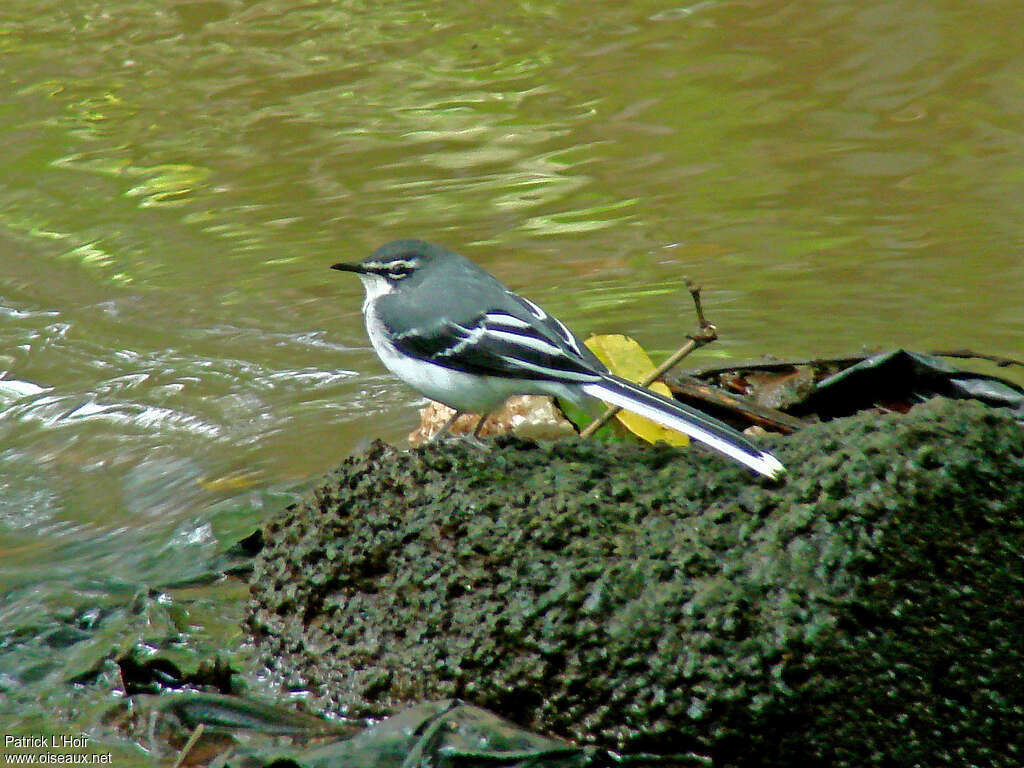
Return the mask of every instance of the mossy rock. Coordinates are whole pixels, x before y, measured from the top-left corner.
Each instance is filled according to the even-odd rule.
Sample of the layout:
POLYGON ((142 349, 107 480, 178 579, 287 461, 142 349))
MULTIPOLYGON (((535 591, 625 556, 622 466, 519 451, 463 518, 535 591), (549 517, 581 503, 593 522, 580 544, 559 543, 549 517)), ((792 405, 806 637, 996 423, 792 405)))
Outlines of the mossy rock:
POLYGON ((539 731, 629 752, 706 754, 719 766, 1020 766, 1024 753, 1024 430, 1005 413, 972 402, 935 400, 902 415, 865 414, 814 426, 768 446, 791 470, 785 482, 772 487, 716 456, 694 450, 567 441, 544 445, 500 438, 489 453, 457 442, 406 452, 380 444, 345 461, 305 503, 291 507, 265 526, 266 546, 255 566, 249 624, 265 661, 288 683, 314 688, 324 709, 351 715, 384 715, 425 699, 462 698, 539 731))

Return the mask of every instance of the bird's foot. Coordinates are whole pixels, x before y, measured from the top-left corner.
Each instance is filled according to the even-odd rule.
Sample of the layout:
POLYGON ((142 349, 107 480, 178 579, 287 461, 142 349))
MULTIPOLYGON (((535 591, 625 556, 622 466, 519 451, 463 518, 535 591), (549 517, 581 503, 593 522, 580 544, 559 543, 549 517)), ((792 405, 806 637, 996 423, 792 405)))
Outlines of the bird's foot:
POLYGON ((491 444, 484 440, 474 435, 464 434, 447 434, 434 436, 428 443, 430 445, 440 445, 445 443, 456 444, 462 444, 484 452, 490 452, 492 448, 491 444))

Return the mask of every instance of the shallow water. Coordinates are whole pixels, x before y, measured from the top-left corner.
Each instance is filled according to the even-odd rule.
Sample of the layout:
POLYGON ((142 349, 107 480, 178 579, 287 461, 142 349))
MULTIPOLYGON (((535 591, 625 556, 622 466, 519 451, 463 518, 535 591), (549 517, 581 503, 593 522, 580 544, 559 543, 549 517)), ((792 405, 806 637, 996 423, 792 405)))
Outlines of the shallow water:
MULTIPOLYGON (((0 627, 47 621, 68 605, 175 580, 257 524, 269 504, 263 492, 309 481, 369 438, 401 439, 415 424, 417 397, 385 374, 364 340, 358 281, 326 269, 401 235, 438 240, 473 258, 581 332, 628 332, 656 354, 673 350, 693 325, 682 277, 703 283, 706 310, 722 336, 694 364, 759 356, 819 356, 900 345, 922 350, 965 346, 1019 358, 1024 347, 1024 75, 1018 4, 875 2, 703 2, 677 8, 656 2, 450 6, 436 3, 109 2, 99 6, 11 0, 0 18, 2 171, 0 191, 0 561, 0 627)), ((0 716, 24 723, 42 697, 24 677, 0 671, 0 716)), ((226 623, 241 612, 239 596, 222 602, 226 623)))

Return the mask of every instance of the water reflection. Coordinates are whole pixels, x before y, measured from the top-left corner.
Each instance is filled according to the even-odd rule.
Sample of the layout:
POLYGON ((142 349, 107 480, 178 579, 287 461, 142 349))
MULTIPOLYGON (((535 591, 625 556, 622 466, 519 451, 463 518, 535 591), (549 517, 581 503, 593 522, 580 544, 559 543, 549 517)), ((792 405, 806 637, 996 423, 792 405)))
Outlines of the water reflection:
POLYGON ((415 395, 386 375, 367 346, 359 312, 361 290, 329 273, 330 262, 357 259, 396 236, 422 236, 461 250, 579 330, 633 333, 651 350, 673 350, 692 324, 682 276, 702 282, 707 311, 723 337, 707 356, 830 355, 872 346, 975 347, 1013 356, 1024 344, 1020 136, 1024 133, 1016 4, 991 2, 982 14, 954 3, 711 3, 484 4, 469 8, 414 1, 378 6, 356 2, 184 2, 165 6, 120 0, 98 7, 13 0, 0 30, 7 103, 0 115, 4 185, 0 189, 0 510, 0 582, 25 586, 0 601, 0 616, 26 616, 34 605, 71 600, 77 578, 106 569, 124 584, 186 568, 242 530, 209 511, 214 503, 233 504, 239 520, 256 521, 259 492, 314 476, 368 438, 402 439, 414 417, 415 395))

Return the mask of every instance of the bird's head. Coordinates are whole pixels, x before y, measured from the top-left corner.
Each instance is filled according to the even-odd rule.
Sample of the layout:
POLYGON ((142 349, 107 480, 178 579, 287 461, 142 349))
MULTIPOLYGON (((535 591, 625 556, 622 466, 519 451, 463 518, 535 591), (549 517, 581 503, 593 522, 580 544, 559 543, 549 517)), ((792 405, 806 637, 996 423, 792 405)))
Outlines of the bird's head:
POLYGON ((397 284, 420 274, 423 269, 443 256, 445 249, 421 240, 404 239, 391 242, 375 250, 369 257, 358 263, 335 263, 331 268, 336 270, 352 272, 358 275, 369 293, 372 285, 381 293, 389 292, 397 284))

